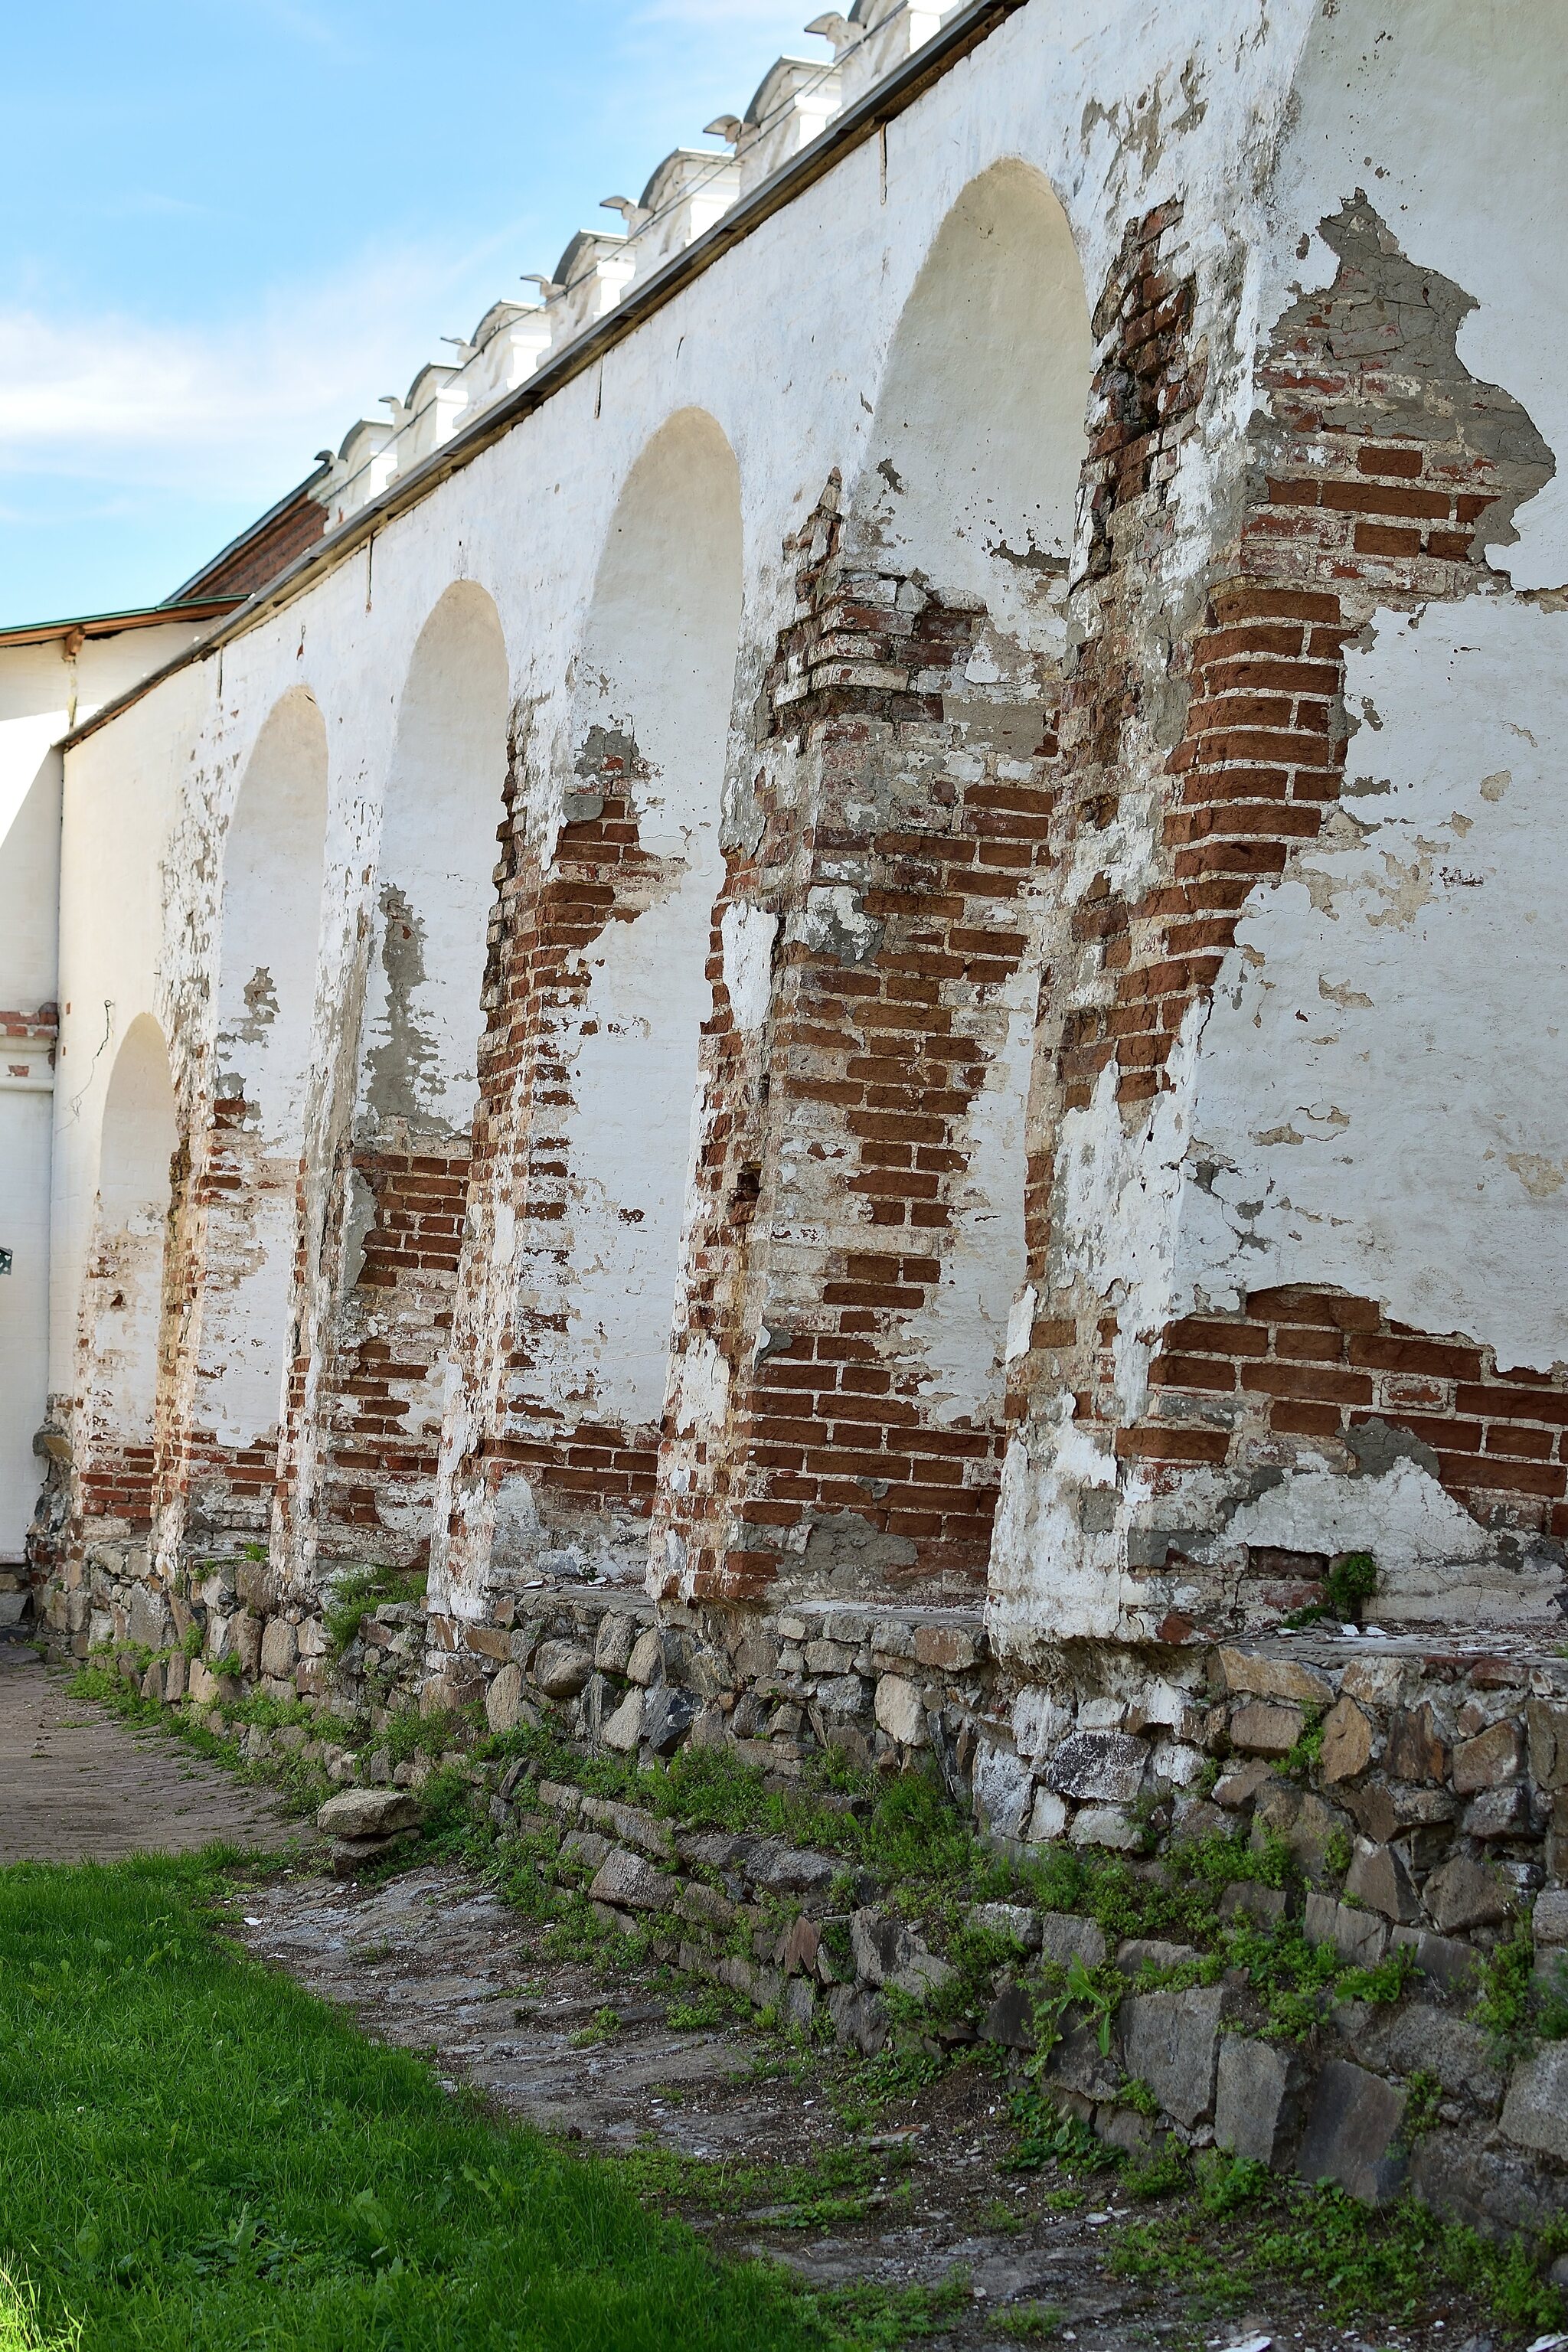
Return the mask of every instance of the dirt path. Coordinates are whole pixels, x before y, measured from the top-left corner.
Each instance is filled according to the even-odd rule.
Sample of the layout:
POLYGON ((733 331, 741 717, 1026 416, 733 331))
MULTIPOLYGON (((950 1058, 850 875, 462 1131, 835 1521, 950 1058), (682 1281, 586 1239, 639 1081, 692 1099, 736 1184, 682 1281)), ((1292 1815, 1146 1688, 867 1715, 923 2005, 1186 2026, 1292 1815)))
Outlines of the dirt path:
POLYGON ((0 1865, 26 1860, 51 1862, 114 1861, 138 1852, 185 1853, 216 1840, 272 1850, 286 1843, 291 1827, 263 1798, 160 1733, 134 1733, 100 1708, 68 1697, 66 1675, 44 1667, 30 1648, 0 1642, 0 1865))
POLYGON ((1001 2168, 1013 2145, 1003 2085, 983 2060, 961 2064, 868 2120, 843 2121, 844 2064, 830 2053, 810 2057, 742 2024, 686 2031, 681 2010, 697 1996, 661 1981, 658 1970, 605 1968, 550 1956, 545 1927, 520 1916, 456 1868, 425 1865, 373 1889, 289 1874, 246 1893, 244 1934, 251 1949, 353 2012, 366 2032, 431 2056, 447 2084, 468 2084, 503 2111, 611 2154, 716 2159, 763 2168, 731 2199, 682 2195, 678 2179, 649 2181, 720 2249, 785 2262, 825 2288, 869 2279, 891 2289, 966 2279, 964 2306, 927 2342, 956 2352, 1003 2352, 1025 2340, 1101 2352, 1274 2346, 1276 2352, 1492 2352, 1455 2311, 1447 2332, 1331 2326, 1316 2299, 1284 2287, 1242 2314, 1205 2315, 1172 2286, 1144 2287, 1115 2276, 1104 2254, 1118 2219, 1139 2216, 1112 2172, 1090 2177, 1075 2190, 1055 2168, 1019 2179, 1001 2168), (830 2166, 848 2151, 862 2158, 861 2181, 837 2189, 819 2178, 815 2205, 802 2166, 830 2166))

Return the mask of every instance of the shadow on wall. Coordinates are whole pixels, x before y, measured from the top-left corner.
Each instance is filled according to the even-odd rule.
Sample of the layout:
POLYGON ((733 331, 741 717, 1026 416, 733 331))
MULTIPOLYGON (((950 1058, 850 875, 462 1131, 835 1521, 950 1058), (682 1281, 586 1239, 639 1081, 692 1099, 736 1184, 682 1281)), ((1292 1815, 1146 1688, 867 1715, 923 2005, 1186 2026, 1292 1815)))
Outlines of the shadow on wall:
POLYGON ((80 1393, 87 1423, 82 1498, 87 1516, 140 1524, 151 1517, 153 1458, 166 1243, 171 1201, 171 1163, 178 1148, 175 1101, 165 1040, 157 1021, 145 1013, 133 1020, 119 1049, 107 1089, 101 1130, 97 1213, 82 1337, 86 1358, 80 1393))

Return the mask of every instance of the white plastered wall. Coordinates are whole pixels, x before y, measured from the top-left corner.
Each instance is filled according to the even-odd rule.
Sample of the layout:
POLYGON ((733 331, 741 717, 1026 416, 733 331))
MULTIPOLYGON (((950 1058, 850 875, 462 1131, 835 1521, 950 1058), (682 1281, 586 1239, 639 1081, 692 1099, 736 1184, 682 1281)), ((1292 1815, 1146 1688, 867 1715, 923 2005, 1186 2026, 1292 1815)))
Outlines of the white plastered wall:
MULTIPOLYGON (((200 631, 184 625, 156 625, 85 640, 72 655, 63 635, 32 646, 0 646, 0 1012, 31 1018, 58 999, 62 762, 56 746, 69 726, 188 646, 200 631)), ((48 1043, 42 1039, 0 1039, 0 1245, 13 1251, 12 1273, 0 1278, 0 1565, 19 1561, 41 1475, 32 1441, 46 1414, 48 1391, 50 1176, 55 1070, 48 1043)))
POLYGON ((476 1057, 488 916, 495 896, 491 876, 506 775, 509 681, 505 643, 494 602, 482 587, 460 581, 446 590, 419 634, 405 688, 377 847, 375 919, 365 1000, 362 1114, 374 1128, 393 1118, 443 1135, 467 1129, 477 1100, 476 1057))
POLYGON ((164 1263, 171 1195, 171 1162, 177 1142, 174 1098, 166 1045, 156 1020, 144 1013, 132 1021, 116 1055, 104 1101, 89 1296, 85 1436, 91 1457, 153 1444, 157 1398, 164 1263))
MULTIPOLYGON (((959 692, 945 698, 953 730, 942 769, 961 784, 984 781, 988 749, 996 758, 991 780, 1007 786, 1034 781, 1033 751, 1058 691, 1091 362, 1088 300, 1070 223, 1049 183, 1034 167, 1008 158, 969 184, 942 225, 900 318, 881 385, 865 466, 855 489, 851 541, 856 558, 914 578, 951 603, 979 599, 987 614, 959 692), (1019 722, 1032 708, 1039 716, 1031 732, 1019 722)), ((902 1339, 922 1366, 921 1402, 937 1422, 984 1426, 1002 1408, 1007 1318, 1025 1275, 1026 1122, 1042 962, 1037 897, 1004 906, 998 927, 1023 926, 1029 942, 1016 974, 982 1006, 965 983, 951 991, 957 1034, 973 1037, 986 1069, 956 1139, 966 1165, 954 1190, 940 1279, 902 1339)))
POLYGON ((295 688, 270 711, 247 763, 224 838, 216 1001, 216 1092, 249 1106, 248 1124, 230 1142, 244 1196, 220 1193, 208 1209, 195 1423, 226 1446, 243 1448, 267 1436, 279 1420, 286 1367, 296 1227, 295 1178, 304 1143, 304 1105, 312 1057, 327 795, 327 740, 320 710, 307 691, 295 688))
POLYGON ((710 417, 688 411, 671 419, 639 457, 616 508, 600 565, 580 664, 568 794, 607 781, 593 764, 606 755, 631 762, 625 781, 647 866, 616 875, 621 908, 586 950, 588 982, 573 1046, 565 1146, 567 1272, 559 1299, 529 1286, 527 1304, 545 1313, 564 1308, 565 1330, 540 1335, 528 1385, 564 1415, 634 1429, 657 1422, 663 1403, 691 1138, 700 1027, 712 1008, 706 971, 710 912, 721 869, 719 831, 742 587, 740 483, 732 453, 710 417))
MULTIPOLYGON (((342 1037, 374 921, 375 846, 404 684, 420 629, 452 581, 475 581, 494 598, 509 653, 513 700, 526 715, 531 773, 552 780, 531 822, 552 835, 574 770, 575 679, 597 564, 616 502, 638 456, 663 421, 690 407, 710 415, 735 454, 745 555, 737 717, 727 787, 740 782, 751 695, 793 602, 793 562, 782 551, 836 467, 853 483, 874 451, 872 424, 896 329, 932 241, 965 186, 1000 160, 1016 158, 1044 175, 1063 203, 1088 286, 1102 284, 1128 220, 1179 190, 1185 197, 1184 232, 1204 267, 1224 256, 1256 201, 1308 13, 1305 0, 1262 11, 1258 0, 1176 0, 1158 12, 1121 0, 1089 23, 1065 0, 1033 0, 876 138, 864 144, 512 432, 317 581, 305 594, 152 695, 68 755, 62 990, 71 1071, 91 1073, 105 1005, 167 1008, 178 1084, 210 1085, 216 829, 267 713, 295 686, 311 692, 327 725, 329 779, 323 957, 306 1132, 318 1132, 343 1083, 342 1037)), ((59 1328, 69 1328, 95 1150, 90 1074, 79 1114, 61 1129, 58 1154, 59 1328)), ((489 1318, 512 1280, 506 1202, 475 1202, 470 1242, 487 1273, 489 1318)), ((446 1454, 459 1457, 492 1415, 479 1395, 448 1397, 446 1454)))
MULTIPOLYGON (((1346 792, 1319 842, 1291 857, 1282 882, 1256 890, 1208 1006, 1193 1016, 1169 1070, 1175 1088, 1129 1137, 1109 1083, 1062 1127, 1069 1213, 1064 1258, 1118 1311, 1118 1410, 1137 1418, 1158 1334, 1172 1318, 1278 1284, 1325 1284, 1375 1299, 1400 1322, 1492 1345, 1502 1369, 1568 1359, 1568 1003, 1564 1003, 1560 749, 1568 712, 1568 290, 1559 224, 1568 194, 1568 54, 1552 0, 1435 0, 1406 9, 1342 3, 1314 14, 1247 278, 1245 320, 1262 340, 1299 293, 1328 287, 1337 266, 1316 225, 1362 188, 1411 260, 1451 278, 1477 301, 1458 336, 1464 365, 1519 400, 1558 458, 1556 478, 1518 510, 1518 542, 1488 551, 1504 582, 1461 603, 1378 614, 1348 652, 1346 792)), ((1380 1561, 1380 1616, 1468 1622, 1539 1611, 1559 1580, 1520 1562, 1520 1542, 1487 1533, 1412 1459, 1346 1486, 1307 1458, 1257 1503, 1229 1516, 1225 1481, 1194 1473, 1121 1471, 1125 1514, 1215 1535, 1205 1559, 1245 1541, 1309 1552, 1370 1548, 1380 1561)), ((1079 1490, 1115 1485, 1117 1466, 1096 1440, 1066 1423, 1032 1464, 1018 1448, 997 1538, 1007 1592, 996 1617, 1003 1638, 1025 1646, 1054 1598, 1062 1632, 1107 1634, 1137 1623, 1138 1592, 1125 1575, 1125 1532, 1084 1533, 1079 1490)), ((1177 487, 1186 510, 1215 479, 1211 458, 1184 456, 1177 487)))

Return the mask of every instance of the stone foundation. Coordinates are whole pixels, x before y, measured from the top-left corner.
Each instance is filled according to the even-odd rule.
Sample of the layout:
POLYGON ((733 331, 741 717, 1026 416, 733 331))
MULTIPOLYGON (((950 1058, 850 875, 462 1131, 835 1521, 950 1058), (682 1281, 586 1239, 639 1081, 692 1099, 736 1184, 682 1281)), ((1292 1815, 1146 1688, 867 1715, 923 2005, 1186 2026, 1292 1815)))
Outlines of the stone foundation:
POLYGON ((1127 1977, 1108 2053, 1068 2010, 1038 2079, 1054 2098, 1120 2146, 1142 2149, 1157 2130, 1331 2179, 1374 2202, 1405 2185, 1479 2228, 1539 2230, 1561 2203, 1568 2158, 1568 2045, 1550 2041, 1504 2062, 1471 2014, 1479 1969, 1531 1917, 1540 1984, 1568 1970, 1568 1657, 1523 1642, 1436 1648, 1414 1636, 1308 1630, 1250 1643, 1068 1644, 1030 1680, 994 1658, 979 1612, 803 1601, 773 1612, 658 1603, 628 1586, 526 1583, 507 1593, 463 1646, 426 1655, 423 1611, 404 1601, 376 1604, 334 1663, 321 1616, 285 1603, 262 1563, 216 1562, 186 1595, 163 1594, 100 1546, 78 1591, 51 1595, 50 1622, 77 1654, 110 1646, 147 1696, 208 1705, 248 1688, 319 1706, 321 1729, 245 1734, 248 1748, 303 1748, 338 1781, 419 1783, 427 1762, 395 1766, 378 1734, 395 1706, 464 1709, 495 1733, 547 1721, 578 1747, 650 1765, 689 1746, 732 1754, 781 1789, 815 1787, 824 1750, 879 1773, 932 1768, 981 1833, 1019 1864, 1047 1864, 1065 1848, 1150 1884, 1195 1843, 1230 1838, 1237 1872, 1220 1913, 1293 1926, 1340 1970, 1380 1970, 1397 1998, 1336 1997, 1300 2043, 1268 2036, 1258 1989, 1207 1949, 1107 1937, 1093 1919, 1002 1905, 971 1921, 999 1937, 982 1990, 951 2011, 953 1965, 886 1891, 829 1858, 757 1840, 686 1836, 651 1815, 509 1769, 483 1768, 498 1832, 552 1820, 595 1872, 591 1893, 606 1917, 653 1927, 658 1950, 786 2018, 874 2051, 893 2022, 885 1994, 938 1995, 939 2033, 1034 2053, 1058 1970, 1073 1957, 1127 1977))

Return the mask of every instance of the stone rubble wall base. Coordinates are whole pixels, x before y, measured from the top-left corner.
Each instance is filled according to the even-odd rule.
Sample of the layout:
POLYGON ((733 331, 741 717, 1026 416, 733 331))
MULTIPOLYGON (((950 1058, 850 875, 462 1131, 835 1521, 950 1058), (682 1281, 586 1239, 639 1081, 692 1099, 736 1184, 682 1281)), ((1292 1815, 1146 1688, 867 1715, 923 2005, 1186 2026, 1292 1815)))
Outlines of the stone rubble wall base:
MULTIPOLYGON (((1504 2072, 1465 2010, 1478 1963, 1531 1914, 1541 1970, 1568 1952, 1568 1658, 1522 1644, 1436 1651, 1415 1637, 1307 1633, 1242 1644, 1068 1645, 1028 1679, 993 1655, 979 1612, 812 1601, 772 1612, 655 1602, 635 1588, 540 1584, 503 1595, 488 1625, 461 1627, 405 1603, 378 1604, 335 1663, 321 1615, 289 1602, 261 1563, 216 1562, 185 1599, 160 1591, 135 1547, 98 1547, 79 1584, 49 1592, 47 1622, 77 1656, 110 1645, 147 1697, 206 1706, 247 1688, 309 1701, 324 1724, 242 1734, 248 1752, 300 1751, 339 1782, 416 1787, 431 1767, 368 1743, 353 1754, 327 1736, 331 1718, 378 1727, 416 1696, 425 1715, 480 1706, 492 1732, 547 1718, 577 1744, 648 1764, 689 1744, 731 1753, 786 1789, 827 1748, 863 1770, 934 1769, 983 1834, 1022 1859, 1058 1842, 1123 1853, 1136 1873, 1179 1842, 1244 1830, 1253 1850, 1286 1849, 1296 1893, 1237 1881, 1225 1905, 1269 1920, 1297 1906, 1305 1937, 1366 1968, 1407 1947, 1419 1990, 1396 2007, 1342 2002, 1309 2053, 1260 2033, 1261 2010, 1244 1982, 1127 1994, 1107 2053, 1087 2027, 1070 2032, 1047 2061, 1045 2087, 1113 2143, 1137 2148, 1157 2130, 1330 2180, 1374 2203, 1407 2184, 1438 2209, 1489 2231, 1544 2228, 1568 2189, 1568 2043, 1547 2043, 1504 2072), (1159 2118, 1127 2101, 1131 2079, 1149 2086, 1159 2118)), ((498 1829, 570 1815, 569 1849, 595 1871, 590 1893, 606 1921, 653 1927, 660 1954, 784 2019, 873 2053, 889 2031, 885 1994, 941 1991, 952 1971, 910 1924, 879 1909, 872 1882, 847 1883, 842 1861, 755 1839, 685 1836, 648 1814, 545 1782, 527 1787, 519 1763, 490 1801, 498 1829), (798 1913, 784 1927, 761 1906, 782 1896, 798 1913)), ((1017 1908, 995 1925, 1048 1960, 1168 1968, 1198 1957, 1170 1945, 1124 1944, 1112 1954, 1094 1921, 1017 1908)), ((1034 2000, 1026 1969, 998 1989, 987 2013, 942 2032, 1029 2050, 1034 2000)))
MULTIPOLYGON (((1167 2137, 1194 2150, 1215 2147, 1315 2182, 1331 2180, 1365 2203, 1381 2204, 1407 2187, 1437 2210, 1490 2234, 1539 2233, 1561 2212, 1568 2184, 1568 2043, 1550 2043, 1509 2067, 1497 2063, 1486 2034, 1463 2011, 1476 1953, 1455 1941, 1405 1928, 1422 1971, 1418 1992, 1396 2006, 1345 2002, 1309 2048, 1264 2037, 1262 2006, 1238 1969, 1216 1985, 1144 1992, 1131 1988, 1147 1964, 1169 1969, 1199 1957, 1186 1947, 1128 1938, 1110 1948, 1095 1920, 1008 1903, 974 1908, 969 1923, 1012 1939, 1017 1960, 997 1971, 989 2007, 937 2010, 936 2037, 950 2045, 984 2042, 1024 2058, 1033 2051, 1041 1963, 1115 1969, 1129 1980, 1104 2050, 1093 2025, 1069 2030, 1045 2062, 1041 2087, 1109 2142, 1138 2155, 1167 2137)), ((640 1809, 530 1775, 521 1761, 506 1772, 489 1805, 500 1832, 568 1825, 562 1850, 595 1873, 587 1892, 605 1923, 647 1935, 653 1954, 771 2012, 784 2025, 874 2055, 892 2030, 888 1992, 918 2000, 952 1991, 956 1973, 913 1923, 879 1906, 876 1880, 833 1855, 800 1850, 779 1839, 683 1831, 640 1809)), ((1241 1881, 1234 1892, 1249 1897, 1272 1892, 1241 1881)), ((1558 1930, 1568 1936, 1568 1903, 1559 1903, 1558 1930)))

